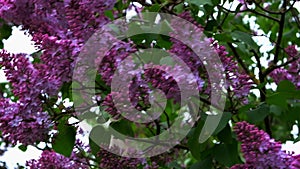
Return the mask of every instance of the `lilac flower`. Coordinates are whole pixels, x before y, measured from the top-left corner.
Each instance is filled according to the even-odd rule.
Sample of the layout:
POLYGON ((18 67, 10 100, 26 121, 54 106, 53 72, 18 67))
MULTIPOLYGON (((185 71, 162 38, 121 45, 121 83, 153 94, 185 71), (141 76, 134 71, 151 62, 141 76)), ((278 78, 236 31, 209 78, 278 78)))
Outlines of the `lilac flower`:
POLYGON ((9 22, 20 25, 31 34, 36 46, 43 51, 42 55, 38 58, 40 63, 30 63, 27 55, 23 54, 11 55, 4 51, 0 55, 0 65, 4 66, 6 75, 8 80, 12 85, 12 91, 14 95, 19 101, 13 102, 9 99, 1 100, 0 119, 0 127, 6 139, 14 143, 20 142, 26 145, 33 144, 38 141, 43 141, 48 138, 48 132, 51 126, 50 117, 43 109, 44 101, 42 97, 49 97, 56 96, 60 88, 64 82, 70 82, 75 60, 81 49, 84 43, 95 30, 107 23, 108 19, 104 15, 104 11, 112 8, 115 4, 115 0, 103 1, 71 1, 51 0, 47 1, 43 0, 2 0, 0 3, 0 17, 9 22))
MULTIPOLYGON (((185 40, 191 46, 200 51, 192 51, 187 45, 175 39, 175 38, 179 36, 171 34, 175 37, 170 40, 174 43, 173 44, 170 50, 171 53, 173 53, 182 59, 189 67, 192 71, 195 77, 203 77, 208 79, 210 78, 216 78, 218 75, 214 77, 208 77, 207 72, 202 61, 213 63, 215 62, 206 56, 218 55, 223 65, 215 65, 214 69, 219 69, 223 70, 226 76, 227 82, 225 85, 227 89, 231 90, 233 96, 238 99, 245 103, 247 102, 247 97, 250 91, 251 87, 253 83, 250 78, 246 73, 238 71, 238 65, 232 56, 228 56, 228 52, 226 52, 226 48, 220 45, 212 39, 207 38, 203 37, 203 28, 198 24, 197 24, 187 11, 183 13, 179 15, 179 16, 195 24, 197 28, 191 28, 186 26, 181 23, 175 21, 171 23, 174 30, 177 34, 189 33, 185 36, 190 39, 185 40), (195 52, 202 54, 198 57, 195 52)), ((204 93, 210 93, 211 87, 208 80, 208 87, 204 93)), ((201 81, 197 83, 201 83, 201 81)))
POLYGON ((87 40, 95 31, 104 25, 108 23, 108 18, 105 16, 104 11, 107 10, 112 9, 113 5, 115 4, 115 0, 106 0, 108 1, 102 0, 87 0, 89 1, 83 0, 71 0, 66 2, 65 1, 66 9, 66 18, 67 18, 70 29, 73 33, 76 38, 80 39, 87 40))
POLYGON ((104 57, 102 60, 102 61, 99 66, 99 73, 101 74, 102 78, 106 83, 108 85, 112 84, 111 83, 112 77, 114 73, 117 69, 121 62, 131 54, 135 52, 137 50, 136 49, 131 43, 127 43, 119 41, 117 41, 108 52, 107 50, 104 57))
POLYGON ((102 159, 100 160, 99 164, 99 167, 102 168, 110 169, 123 168, 133 169, 139 167, 137 166, 142 166, 146 163, 144 163, 145 159, 139 159, 126 157, 122 157, 114 154, 106 150, 102 149, 101 149, 98 154, 98 157, 102 159))
POLYGON ((247 97, 250 92, 251 87, 253 83, 250 78, 246 73, 238 71, 238 65, 236 61, 234 60, 232 56, 228 56, 228 52, 226 52, 226 50, 225 46, 221 46, 214 42, 213 45, 221 60, 223 64, 227 82, 226 87, 232 92, 234 97, 238 99, 242 100, 243 103, 247 103, 247 97))
POLYGON ((27 166, 31 169, 42 169, 46 168, 59 169, 87 169, 90 167, 89 166, 86 160, 83 158, 78 157, 75 153, 72 153, 71 157, 66 157, 51 150, 44 150, 41 155, 41 157, 37 160, 31 160, 26 162, 26 166, 27 166))
MULTIPOLYGON (((112 153, 110 152, 119 151, 123 151, 121 150, 117 146, 113 146, 108 149, 109 151, 106 150, 101 148, 99 152, 98 153, 98 158, 100 158, 99 167, 102 168, 109 169, 122 168, 134 169, 138 168, 149 169, 157 169, 166 166, 174 160, 179 151, 177 149, 173 149, 169 152, 166 152, 162 154, 148 158, 136 158, 122 157, 112 153)), ((132 150, 127 150, 130 152, 126 152, 132 154, 137 153, 136 151, 132 150)))
POLYGON ((287 47, 286 46, 285 51, 288 55, 288 56, 293 57, 295 57, 298 53, 298 52, 295 45, 291 45, 287 47))
POLYGON ((238 0, 241 4, 245 4, 246 3, 245 0, 238 0))
POLYGON ((19 142, 25 145, 33 144, 33 143, 41 141, 45 141, 48 137, 49 128, 51 124, 47 113, 42 112, 40 105, 38 105, 31 107, 32 105, 29 103, 26 105, 19 103, 13 103, 7 99, 0 99, 0 129, 4 138, 9 141, 13 144, 17 144, 19 142))
MULTIPOLYGON (((300 73, 299 75, 300 67, 300 59, 295 58, 297 59, 291 63, 285 68, 281 67, 282 68, 278 68, 272 71, 269 75, 273 79, 276 84, 280 83, 280 81, 284 80, 288 80, 292 82, 296 87, 298 90, 300 87, 300 73)), ((298 52, 295 45, 292 45, 285 48, 285 52, 289 55, 289 59, 294 59, 298 54, 298 52)))
POLYGON ((14 143, 20 142, 26 145, 31 144, 37 141, 42 141, 46 139, 50 126, 49 116, 42 109, 42 104, 41 95, 49 91, 57 91, 57 86, 50 84, 54 83, 47 83, 49 79, 47 76, 41 75, 37 68, 31 63, 29 61, 25 54, 14 55, 10 55, 3 51, 0 55, 2 60, 0 61, 0 65, 4 66, 6 75, 8 80, 12 85, 13 89, 13 94, 18 98, 18 102, 14 103, 8 99, 1 99, 0 104, 1 104, 0 115, 0 127, 3 132, 4 137, 14 143))
POLYGON ((291 164, 290 168, 293 169, 299 169, 300 167, 300 155, 298 155, 294 157, 294 160, 291 164))
POLYGON ((241 150, 244 156, 246 163, 243 165, 236 165, 232 167, 232 169, 243 168, 255 168, 262 169, 266 168, 283 169, 289 168, 290 164, 293 162, 294 158, 291 154, 287 154, 286 152, 281 149, 281 143, 277 142, 270 138, 268 134, 262 130, 260 130, 256 127, 246 122, 238 122, 234 128, 237 135, 238 140, 243 143, 241 145, 241 150))

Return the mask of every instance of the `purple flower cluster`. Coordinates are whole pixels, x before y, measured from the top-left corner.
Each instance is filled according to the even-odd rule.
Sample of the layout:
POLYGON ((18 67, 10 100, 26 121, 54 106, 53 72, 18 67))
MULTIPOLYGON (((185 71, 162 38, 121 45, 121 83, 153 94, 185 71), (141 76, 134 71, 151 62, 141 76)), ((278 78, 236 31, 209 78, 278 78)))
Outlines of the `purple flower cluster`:
MULTIPOLYGON (((136 158, 122 157, 103 149, 99 149, 101 150, 98 153, 98 158, 100 158, 101 159, 99 165, 100 168, 111 169, 120 168, 137 169, 135 168, 152 169, 156 169, 160 168, 169 164, 174 160, 176 155, 178 155, 179 150, 175 149, 173 149, 169 152, 164 153, 159 155, 148 158, 136 158)), ((114 146, 109 148, 110 150, 115 151, 120 151, 120 148, 114 146)), ((132 151, 128 150, 130 151, 126 153, 131 153, 133 154, 137 152, 132 151)))
POLYGON ((170 38, 173 43, 173 44, 169 52, 180 58, 184 63, 188 65, 195 77, 199 86, 200 91, 203 87, 204 82, 201 77, 200 78, 203 69, 203 64, 198 55, 192 50, 189 47, 190 46, 200 50, 202 51, 195 51, 202 54, 201 58, 205 57, 205 55, 209 55, 208 50, 202 50, 208 47, 210 44, 208 40, 209 39, 203 40, 203 30, 201 26, 195 21, 193 19, 187 11, 183 13, 178 16, 196 25, 195 27, 189 27, 189 24, 184 25, 184 24, 177 20, 172 20, 171 23, 173 30, 174 31, 169 34, 174 38, 170 38), (179 41, 178 39, 182 40, 183 37, 185 37, 184 42, 179 41), (190 44, 188 46, 184 43, 186 43, 190 44))
MULTIPOLYGON (((168 99, 172 100, 176 103, 181 103, 181 94, 183 91, 187 94, 187 91, 197 91, 197 82, 194 75, 191 73, 187 72, 179 65, 170 66, 166 65, 159 65, 145 64, 143 70, 128 72, 133 73, 132 80, 130 76, 126 76, 126 78, 118 79, 117 85, 121 87, 128 87, 128 92, 120 92, 114 91, 106 96, 102 104, 103 106, 107 106, 105 110, 111 114, 115 118, 119 118, 121 113, 128 112, 130 113, 125 113, 127 117, 132 116, 129 119, 136 121, 139 116, 138 114, 134 114, 132 111, 128 111, 129 109, 128 105, 124 107, 127 103, 134 107, 134 110, 142 111, 143 110, 147 111, 147 108, 151 108, 151 104, 155 104, 150 101, 159 98, 152 98, 152 93, 154 89, 160 90, 167 100, 168 99), (179 83, 183 84, 180 86, 177 84, 179 83), (191 89, 196 88, 193 90, 191 89)), ((117 74, 123 74, 124 70, 121 68, 117 70, 117 74)), ((135 66, 131 65, 131 69, 135 66)), ((159 114, 161 112, 154 112, 159 114)), ((196 93, 190 93, 191 95, 196 93)))
POLYGON ((300 155, 298 155, 293 158, 296 159, 292 162, 290 168, 293 169, 299 169, 300 167, 300 155))
MULTIPOLYGON (((64 156, 52 150, 44 150, 38 160, 33 159, 26 162, 26 166, 27 166, 31 169, 42 169, 46 168, 61 169, 88 169, 90 166, 90 162, 88 157, 84 156, 85 153, 90 151, 89 147, 77 139, 75 143, 75 147, 69 157, 64 156)), ((81 134, 81 129, 79 129, 78 133, 81 134)))
POLYGON ((50 125, 49 117, 46 113, 42 111, 40 106, 38 106, 31 108, 32 105, 29 103, 25 104, 17 103, 13 103, 8 99, 0 99, 0 129, 2 132, 2 136, 13 144, 17 144, 19 140, 19 142, 25 145, 32 144, 39 141, 43 141, 47 139, 50 125))
POLYGON ((29 61, 25 54, 11 55, 3 52, 0 54, 1 58, 0 65, 4 66, 7 79, 11 82, 13 90, 14 96, 19 98, 17 103, 13 102, 9 99, 1 99, 0 104, 1 104, 0 113, 0 127, 3 134, 6 139, 10 140, 14 145, 18 141, 26 145, 31 144, 37 141, 42 141, 47 138, 48 133, 50 125, 49 116, 42 109, 42 99, 41 101, 42 94, 50 93, 52 91, 57 91, 57 85, 50 85, 55 82, 49 83, 48 77, 43 75, 39 70, 39 65, 36 67, 29 61))
POLYGON ((277 142, 273 139, 264 131, 259 129, 253 125, 246 122, 238 122, 234 127, 235 132, 236 132, 238 140, 243 143, 241 145, 241 150, 244 156, 245 160, 245 164, 239 164, 232 167, 230 169, 252 168, 263 169, 267 168, 278 169, 285 169, 290 168, 291 164, 296 169, 299 164, 299 160, 297 157, 287 153, 281 149, 281 143, 277 142))
MULTIPOLYGON (((170 50, 171 53, 173 53, 185 62, 189 66, 195 77, 198 77, 198 83, 201 84, 200 87, 203 87, 203 80, 199 77, 210 78, 217 78, 215 77, 207 77, 207 73, 204 66, 203 62, 215 63, 209 56, 215 55, 217 54, 224 66, 218 68, 224 71, 227 81, 225 85, 227 89, 231 91, 231 95, 241 100, 245 103, 247 102, 247 97, 250 91, 252 84, 250 78, 247 74, 238 71, 238 65, 232 56, 228 56, 228 52, 226 52, 226 48, 220 45, 215 41, 211 39, 203 37, 203 31, 202 27, 198 24, 197 24, 187 11, 178 16, 183 18, 196 25, 196 27, 191 28, 186 26, 185 24, 178 21, 171 22, 171 24, 176 34, 173 34, 173 38, 171 40, 173 44, 170 50), (175 38, 182 39, 182 36, 175 35, 177 34, 183 35, 187 38, 186 43, 190 45, 188 46, 175 38), (194 49, 192 51, 189 46, 194 49), (198 57, 197 54, 202 54, 198 57)), ((211 89, 209 84, 205 92, 209 93, 211 89)), ((221 66, 219 65, 213 65, 216 66, 221 66)))
POLYGON ((17 25, 22 25, 23 29, 28 30, 31 35, 36 46, 43 51, 41 56, 35 58, 39 63, 33 63, 29 61, 29 56, 22 54, 11 55, 3 50, 0 55, 0 65, 4 67, 7 78, 12 85, 13 94, 18 101, 14 102, 10 99, 1 99, 0 120, 0 127, 5 138, 14 143, 20 142, 24 144, 32 144, 38 141, 44 141, 47 137, 51 124, 50 117, 43 109, 44 97, 49 97, 56 96, 63 83, 71 81, 71 76, 75 61, 84 43, 91 35, 97 29, 107 23, 108 19, 104 16, 104 11, 112 8, 115 3, 115 0, 104 1, 100 0, 96 1, 79 1, 67 0, 69 1, 53 0, 48 1, 42 0, 2 0, 0 3, 0 17, 6 21, 11 22, 17 25))
POLYGON ((280 83, 280 81, 284 80, 288 80, 292 82, 297 87, 295 88, 300 89, 300 77, 299 73, 300 69, 300 58, 294 58, 298 56, 298 52, 295 45, 292 45, 285 48, 285 52, 287 53, 289 57, 288 59, 297 59, 291 63, 285 68, 284 67, 278 68, 274 70, 269 74, 272 79, 273 77, 273 79, 276 84, 280 83))
POLYGON ((31 169, 40 169, 45 168, 57 169, 87 169, 90 167, 89 166, 86 160, 83 158, 78 157, 75 153, 72 153, 71 157, 66 157, 51 150, 44 150, 41 155, 41 157, 37 160, 33 160, 27 161, 26 166, 27 166, 31 169))
POLYGON ((247 97, 249 94, 251 87, 253 83, 250 78, 246 73, 238 71, 238 65, 236 61, 234 60, 232 56, 228 56, 228 52, 226 52, 226 50, 225 46, 218 45, 216 42, 213 42, 213 45, 221 60, 223 64, 226 77, 226 88, 228 89, 229 93, 230 94, 238 99, 242 100, 243 104, 248 102, 247 97))
POLYGON ((117 41, 112 47, 109 51, 106 52, 99 66, 99 72, 102 78, 106 83, 108 85, 110 85, 114 74, 118 67, 119 65, 120 67, 121 62, 131 54, 135 52, 136 50, 131 43, 126 43, 121 41, 117 41))
POLYGON ((122 157, 114 154, 110 152, 103 149, 101 149, 98 154, 98 157, 101 158, 99 167, 102 168, 111 169, 120 168, 124 168, 133 169, 139 167, 137 166, 142 166, 148 162, 145 161, 147 160, 143 158, 139 159, 126 157, 122 157))
POLYGON ((107 10, 112 9, 115 2, 115 0, 78 0, 70 0, 65 2, 66 4, 66 18, 67 18, 70 30, 74 35, 77 39, 87 40, 95 31, 96 30, 100 28, 108 22, 108 18, 106 17, 105 16, 104 11, 107 10))

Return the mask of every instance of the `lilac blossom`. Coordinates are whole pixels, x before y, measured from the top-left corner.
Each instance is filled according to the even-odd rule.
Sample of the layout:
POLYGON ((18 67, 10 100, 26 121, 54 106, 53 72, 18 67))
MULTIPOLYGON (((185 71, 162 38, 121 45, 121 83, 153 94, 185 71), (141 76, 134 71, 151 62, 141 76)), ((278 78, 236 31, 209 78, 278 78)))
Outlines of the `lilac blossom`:
POLYGON ((47 134, 51 127, 50 116, 43 110, 44 104, 44 97, 48 97, 57 96, 59 90, 64 82, 70 82, 74 63, 86 39, 97 29, 107 23, 108 19, 103 14, 105 10, 111 9, 115 3, 115 0, 105 1, 68 1, 52 0, 48 1, 42 0, 2 0, 0 3, 0 17, 6 21, 18 25, 22 25, 23 29, 28 31, 32 36, 36 46, 43 51, 39 58, 33 58, 39 60, 38 64, 29 61, 29 56, 22 54, 12 55, 4 51, 1 52, 0 66, 4 66, 4 70, 8 80, 12 85, 12 91, 15 97, 19 100, 15 103, 9 99, 2 99, 0 112, 1 116, 0 123, 0 127, 3 132, 4 137, 14 143, 33 144, 38 141, 43 141, 48 138, 47 134))
POLYGON ((298 155, 293 158, 296 159, 292 162, 290 168, 293 169, 299 169, 300 167, 300 155, 298 155))
POLYGON ((28 102, 26 105, 19 103, 14 103, 7 99, 0 99, 0 129, 4 138, 9 141, 13 144, 21 143, 25 145, 32 144, 36 142, 45 141, 48 137, 49 129, 51 125, 50 120, 46 112, 42 112, 42 108, 38 105, 34 106, 28 102))
MULTIPOLYGON (((167 166, 174 160, 176 155, 178 155, 179 150, 173 148, 170 152, 166 152, 162 154, 155 156, 148 158, 150 159, 144 158, 136 158, 122 157, 112 153, 110 152, 116 151, 120 151, 118 147, 114 146, 111 146, 109 151, 106 150, 101 148, 99 152, 98 153, 98 158, 100 158, 99 167, 102 168, 108 169, 123 168, 134 169, 138 168, 149 169, 157 169, 162 167, 160 166, 167 166)), ((128 150, 131 151, 126 153, 137 153, 134 151, 132 151, 128 150)))
POLYGON ((278 83, 279 85, 280 81, 287 80, 291 81, 296 87, 298 89, 300 89, 300 77, 299 73, 300 69, 300 59, 298 58, 296 58, 298 54, 298 52, 295 45, 292 45, 285 48, 285 52, 288 54, 289 58, 288 58, 289 60, 293 59, 297 59, 291 63, 286 66, 288 67, 281 67, 276 69, 272 71, 269 75, 274 81, 277 85, 278 83))
POLYGON ((50 123, 48 114, 42 110, 42 106, 43 102, 41 99, 42 95, 49 91, 57 91, 57 86, 51 84, 55 83, 57 82, 48 83, 49 81, 48 77, 41 74, 38 70, 28 59, 25 54, 11 55, 3 51, 0 55, 2 59, 0 63, 5 69, 5 73, 9 82, 12 84, 12 90, 15 97, 18 97, 18 102, 13 102, 8 99, 2 99, 0 103, 1 104, 0 115, 1 113, 0 126, 2 131, 5 138, 9 140, 14 144, 18 142, 18 141, 26 145, 31 144, 38 141, 42 141, 46 139, 50 127, 50 123))
POLYGON ((87 169, 90 167, 89 166, 86 159, 84 158, 80 158, 76 153, 72 153, 71 157, 66 157, 53 151, 54 150, 44 150, 41 155, 41 157, 37 160, 31 160, 26 162, 26 166, 27 166, 31 169, 40 169, 44 168, 60 169, 87 169))
MULTIPOLYGON (((202 50, 196 52, 201 54, 200 58, 196 54, 193 50, 192 50, 186 45, 179 41, 175 39, 178 35, 172 34, 175 38, 170 38, 173 44, 170 50, 171 53, 173 53, 183 60, 189 67, 192 71, 195 77, 199 77, 209 78, 211 77, 207 77, 207 72, 202 62, 203 61, 210 62, 214 62, 213 60, 209 60, 210 58, 205 56, 217 55, 217 54, 223 64, 223 67, 216 67, 220 65, 214 65, 216 69, 220 69, 224 71, 227 81, 225 85, 228 90, 231 90, 231 92, 234 97, 243 101, 243 103, 247 103, 247 97, 250 91, 251 87, 253 83, 250 78, 246 73, 238 71, 238 65, 232 56, 228 56, 228 52, 226 52, 226 48, 220 45, 212 39, 202 37, 203 32, 203 28, 198 24, 197 24, 187 11, 179 15, 179 16, 194 24, 198 27, 196 29, 187 27, 176 21, 171 23, 175 32, 179 34, 185 35, 187 33, 186 37, 194 37, 187 40, 191 47, 202 50), (211 48, 211 51, 206 49, 211 48), (198 46, 192 46, 196 44, 198 46)), ((208 87, 204 93, 210 93, 210 85, 208 79, 208 87)), ((198 83, 202 84, 201 83, 201 78, 200 78, 198 83)))
POLYGON ((281 143, 277 142, 273 139, 264 131, 259 129, 253 125, 246 122, 238 122, 234 128, 237 135, 237 139, 241 142, 241 150, 245 159, 245 164, 239 164, 232 167, 232 169, 245 168, 252 168, 263 169, 267 168, 278 169, 284 169, 288 168, 295 159, 291 154, 287 154, 286 152, 282 150, 281 143))

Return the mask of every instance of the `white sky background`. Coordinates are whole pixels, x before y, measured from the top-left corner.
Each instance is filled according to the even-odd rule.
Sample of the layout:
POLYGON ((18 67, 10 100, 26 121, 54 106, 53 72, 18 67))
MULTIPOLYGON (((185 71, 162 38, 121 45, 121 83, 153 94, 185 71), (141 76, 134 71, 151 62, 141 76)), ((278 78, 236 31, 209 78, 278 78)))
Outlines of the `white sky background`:
MULTIPOLYGON (((7 40, 3 40, 4 44, 4 49, 12 53, 26 53, 30 54, 36 51, 36 50, 32 44, 31 38, 26 35, 16 27, 13 28, 12 36, 7 40)), ((24 165, 27 160, 34 159, 38 159, 41 153, 41 151, 31 146, 28 146, 27 152, 23 152, 17 148, 17 145, 16 148, 9 148, 9 150, 3 154, 5 155, 0 157, 0 161, 5 161, 10 169, 15 167, 17 163, 24 165)), ((293 144, 293 142, 292 141, 288 141, 284 146, 283 144, 283 149, 289 151, 295 151, 296 154, 300 154, 300 142, 296 143, 298 144, 293 144)), ((267 38, 262 37, 258 37, 253 39, 258 42, 259 42, 259 45, 263 44, 265 45, 261 48, 261 52, 264 52, 270 49, 271 44, 272 43, 268 42, 267 38)), ((3 72, 3 71, 0 70, 0 83, 6 82, 7 81, 3 72)), ((298 134, 298 128, 295 126, 292 132, 296 137, 298 134)), ((297 7, 300 12, 300 2, 297 2, 295 6, 297 7)), ((263 65, 267 65, 267 64, 266 60, 262 59, 262 63, 263 65)), ((128 15, 132 16, 135 14, 131 13, 128 15)))

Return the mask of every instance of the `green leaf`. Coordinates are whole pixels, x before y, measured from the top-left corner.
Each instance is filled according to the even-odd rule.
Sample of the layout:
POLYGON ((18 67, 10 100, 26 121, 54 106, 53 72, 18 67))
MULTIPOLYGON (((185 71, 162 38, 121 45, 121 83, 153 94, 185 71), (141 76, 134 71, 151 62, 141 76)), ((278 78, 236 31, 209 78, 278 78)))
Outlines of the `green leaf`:
POLYGON ((224 112, 222 115, 222 117, 218 125, 218 126, 214 132, 214 136, 215 135, 225 128, 225 127, 228 123, 232 116, 233 115, 229 112, 224 112))
POLYGON ((278 37, 278 32, 279 28, 278 24, 276 24, 272 27, 270 37, 270 41, 272 42, 276 41, 277 35, 278 37))
POLYGON ((159 46, 161 48, 170 49, 172 45, 172 42, 171 42, 169 37, 162 35, 160 36, 158 36, 157 41, 157 46, 159 46))
POLYGON ((206 5, 207 4, 212 6, 213 4, 211 0, 188 0, 187 2, 195 5, 198 6, 206 5))
POLYGON ((283 109, 287 109, 288 107, 287 98, 282 95, 283 94, 276 92, 278 93, 275 93, 267 97, 266 102, 270 105, 276 105, 282 108, 283 109))
POLYGON ((212 169, 213 167, 212 163, 212 159, 210 158, 205 158, 207 159, 198 162, 194 164, 189 168, 191 169, 212 169))
POLYGON ((257 21, 255 22, 260 26, 260 30, 261 29, 265 32, 263 33, 268 33, 270 30, 272 26, 272 24, 269 24, 269 20, 263 17, 257 17, 257 21))
POLYGON ((87 111, 89 112, 84 113, 79 116, 81 120, 82 119, 94 119, 99 116, 94 112, 87 111))
POLYGON ((0 41, 2 41, 4 39, 8 39, 10 36, 12 32, 12 30, 11 26, 10 26, 3 22, 5 21, 1 20, 0 19, 0 24, 2 24, 2 26, 0 28, 0 41))
POLYGON ((217 27, 218 24, 217 21, 213 20, 209 20, 206 25, 205 28, 206 31, 213 31, 215 27, 217 27))
POLYGON ((231 144, 224 144, 216 145, 213 152, 214 152, 213 154, 216 160, 220 163, 228 167, 230 167, 237 163, 241 162, 240 161, 238 157, 238 149, 237 142, 235 141, 231 144))
POLYGON ((220 33, 222 34, 217 34, 214 36, 216 40, 218 40, 220 42, 233 42, 233 40, 231 36, 227 33, 220 33))
POLYGON ((17 147, 19 148, 19 149, 24 152, 27 150, 27 146, 23 145, 21 145, 17 147))
POLYGON ((150 12, 159 12, 161 8, 161 5, 159 4, 153 4, 155 5, 151 5, 151 6, 146 8, 146 10, 148 10, 150 12))
POLYGON ((67 157, 70 157, 71 153, 72 153, 75 142, 76 131, 75 127, 66 125, 65 123, 60 123, 58 126, 58 133, 54 139, 53 144, 52 142, 52 147, 55 151, 56 152, 61 154, 67 157))
POLYGON ((221 3, 221 0, 211 0, 213 5, 215 6, 221 3))
POLYGON ((252 35, 248 33, 240 31, 235 31, 231 33, 231 36, 237 39, 242 42, 243 42, 248 45, 252 48, 254 49, 258 49, 258 45, 256 44, 252 38, 252 35))
POLYGON ((115 122, 111 123, 110 126, 111 127, 117 131, 125 135, 129 136, 134 137, 134 133, 131 125, 132 123, 130 121, 123 119, 122 120, 115 122))
POLYGON ((281 1, 273 1, 269 7, 268 6, 268 10, 273 11, 278 11, 279 10, 279 6, 281 3, 281 1))
POLYGON ((188 133, 192 136, 188 139, 188 144, 189 150, 190 150, 193 157, 198 160, 201 160, 201 152, 206 149, 205 148, 207 144, 207 141, 201 144, 199 142, 199 137, 204 124, 205 119, 201 119, 198 124, 197 126, 193 131, 193 133, 188 133))
POLYGON ((174 10, 178 13, 182 13, 184 10, 184 4, 182 3, 179 4, 174 7, 174 10))
POLYGON ((232 133, 231 128, 228 123, 225 128, 221 131, 219 132, 217 136, 218 136, 218 139, 222 142, 227 143, 231 143, 232 141, 232 133))
POLYGON ((73 83, 64 83, 63 86, 62 86, 60 91, 62 92, 62 98, 63 100, 67 98, 71 98, 71 93, 70 88, 72 84, 73 83))
POLYGON ((171 32, 173 31, 173 30, 170 24, 167 20, 165 20, 159 24, 160 26, 160 33, 166 35, 167 35, 171 32))
POLYGON ((170 165, 169 163, 167 167, 169 168, 176 169, 182 169, 182 167, 175 161, 171 162, 170 165))
POLYGON ((137 58, 138 58, 138 61, 143 61, 143 63, 147 64, 151 63, 155 64, 159 64, 161 59, 166 58, 171 58, 169 59, 174 60, 168 55, 170 55, 169 53, 163 50, 160 50, 155 48, 153 49, 148 51, 140 52, 137 58))
POLYGON ((114 15, 112 10, 108 10, 104 12, 104 15, 110 19, 113 20, 114 19, 114 15))
POLYGON ((300 110, 300 106, 297 106, 289 108, 289 110, 284 113, 286 113, 286 117, 285 117, 287 122, 292 123, 290 124, 294 124, 295 121, 298 121, 299 123, 300 119, 300 115, 299 117, 300 110))
POLYGON ((112 136, 112 134, 109 130, 109 129, 106 128, 102 125, 98 125, 94 127, 93 127, 91 131, 89 136, 90 142, 90 144, 94 144, 95 152, 97 150, 97 146, 95 146, 96 145, 100 145, 109 146, 110 141, 112 136))
POLYGON ((91 153, 95 155, 97 155, 98 154, 100 150, 100 146, 96 143, 92 140, 94 139, 89 138, 89 146, 91 149, 91 153))
POLYGON ((174 66, 175 64, 174 59, 173 61, 172 57, 164 57, 160 59, 160 65, 165 65, 174 66))
POLYGON ((275 93, 272 94, 267 96, 266 102, 271 105, 276 105, 282 108, 283 109, 287 109, 288 107, 288 100, 293 99, 300 99, 300 95, 299 91, 297 91, 295 86, 294 85, 294 84, 287 80, 284 80, 279 83, 275 93))
POLYGON ((280 116, 282 114, 283 110, 281 107, 275 105, 271 105, 270 108, 270 112, 275 114, 276 116, 280 116))
POLYGON ((300 136, 299 136, 292 142, 295 143, 296 143, 300 141, 300 136))
POLYGON ((295 85, 291 82, 287 80, 284 80, 279 83, 276 91, 279 92, 295 92, 296 90, 296 89, 295 85))
POLYGON ((249 122, 252 123, 257 123, 263 121, 265 118, 266 117, 270 114, 270 110, 269 105, 268 105, 264 103, 260 105, 256 108, 257 109, 251 110, 246 113, 249 119, 249 122))

